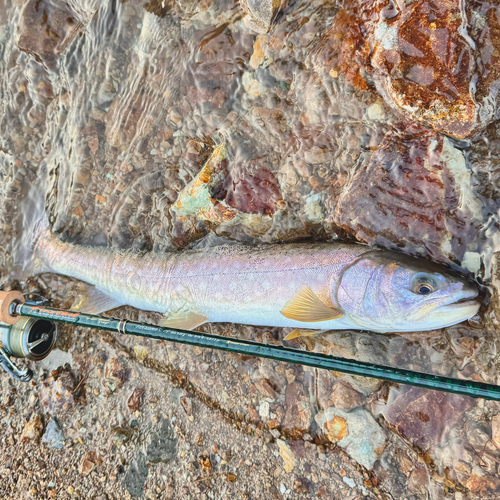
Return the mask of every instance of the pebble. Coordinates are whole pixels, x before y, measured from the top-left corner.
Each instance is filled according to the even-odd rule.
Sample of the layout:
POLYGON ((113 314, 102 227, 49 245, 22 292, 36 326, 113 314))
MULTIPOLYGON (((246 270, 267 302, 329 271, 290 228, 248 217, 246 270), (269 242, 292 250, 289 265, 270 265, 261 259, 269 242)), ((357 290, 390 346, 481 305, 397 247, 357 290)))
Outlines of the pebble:
POLYGON ((284 462, 284 468, 287 473, 291 472, 294 468, 296 464, 295 457, 291 449, 286 442, 280 439, 277 439, 277 443, 279 450, 279 454, 282 458, 284 462))
POLYGON ((492 441, 496 448, 500 449, 500 414, 498 414, 492 417, 492 441))
POLYGON ((45 433, 43 434, 42 441, 48 445, 48 448, 55 449, 61 449, 64 447, 65 441, 64 433, 61 425, 56 417, 52 417, 47 426, 45 433))
POLYGON ((354 488, 356 485, 355 481, 351 478, 345 476, 344 478, 343 476, 343 480, 349 487, 354 488))
POLYGON ((142 400, 142 396, 144 392, 144 388, 136 388, 131 395, 128 400, 127 404, 130 410, 136 412, 139 408, 142 400))
POLYGON ((30 441, 39 442, 42 435, 44 429, 43 416, 40 414, 34 414, 25 426, 22 432, 21 437, 22 442, 30 441))
POLYGON ((270 407, 269 402, 265 401, 261 403, 259 407, 259 415, 264 418, 267 418, 269 415, 269 411, 270 407))

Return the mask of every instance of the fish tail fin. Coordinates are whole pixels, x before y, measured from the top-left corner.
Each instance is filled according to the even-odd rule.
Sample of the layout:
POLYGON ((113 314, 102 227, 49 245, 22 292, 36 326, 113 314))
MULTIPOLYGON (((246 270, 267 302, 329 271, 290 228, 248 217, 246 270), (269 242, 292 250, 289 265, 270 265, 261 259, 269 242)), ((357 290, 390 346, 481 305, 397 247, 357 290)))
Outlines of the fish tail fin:
POLYGON ((13 276, 19 279, 25 279, 33 274, 37 274, 49 271, 50 267, 43 259, 39 251, 39 246, 42 241, 53 237, 45 210, 45 201, 40 191, 32 186, 28 195, 21 205, 20 216, 18 224, 17 238, 13 241, 11 253, 12 254, 13 276))

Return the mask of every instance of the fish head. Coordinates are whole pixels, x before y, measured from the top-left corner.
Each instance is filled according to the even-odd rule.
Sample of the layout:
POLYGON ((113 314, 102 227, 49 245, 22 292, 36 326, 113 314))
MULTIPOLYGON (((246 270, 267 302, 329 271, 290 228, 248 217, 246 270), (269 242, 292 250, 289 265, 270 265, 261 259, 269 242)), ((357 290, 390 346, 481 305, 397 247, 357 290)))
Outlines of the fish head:
POLYGON ((373 251, 365 254, 350 265, 343 273, 332 298, 347 316, 360 327, 379 332, 404 332, 433 330, 453 325, 469 319, 477 313, 481 303, 476 299, 479 289, 460 275, 425 260, 396 253, 381 251, 373 251))

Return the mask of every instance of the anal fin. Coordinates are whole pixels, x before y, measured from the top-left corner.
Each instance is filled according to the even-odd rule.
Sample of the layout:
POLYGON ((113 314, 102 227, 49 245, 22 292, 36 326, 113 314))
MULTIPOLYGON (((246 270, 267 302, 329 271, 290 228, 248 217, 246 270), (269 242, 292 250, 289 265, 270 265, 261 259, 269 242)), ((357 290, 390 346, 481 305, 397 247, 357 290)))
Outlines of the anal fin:
POLYGON ((287 335, 284 339, 285 340, 291 340, 300 337, 307 337, 326 332, 327 330, 321 330, 301 329, 295 329, 287 335))
POLYGON ((180 311, 172 314, 160 321, 160 325, 166 327, 178 329, 192 330, 197 327, 209 321, 206 317, 199 313, 191 311, 180 311))
POLYGON ((341 311, 332 305, 325 304, 309 286, 301 286, 291 299, 286 304, 281 311, 281 315, 293 320, 303 322, 318 322, 337 319, 344 315, 341 311))
POLYGON ((72 307, 72 310, 88 314, 98 314, 124 305, 124 303, 119 301, 92 285, 87 285, 84 290, 80 295, 78 299, 72 307))

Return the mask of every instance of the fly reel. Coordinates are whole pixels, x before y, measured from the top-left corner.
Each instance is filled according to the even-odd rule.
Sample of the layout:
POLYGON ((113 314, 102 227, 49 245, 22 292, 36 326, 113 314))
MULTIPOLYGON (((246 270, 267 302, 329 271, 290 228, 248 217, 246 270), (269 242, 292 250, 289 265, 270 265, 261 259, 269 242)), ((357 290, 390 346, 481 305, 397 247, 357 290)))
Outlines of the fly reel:
MULTIPOLYGON (((11 315, 11 311, 17 304, 24 303, 25 299, 20 292, 0 292, 0 366, 13 377, 21 381, 29 381, 33 375, 30 369, 21 370, 11 361, 9 357, 24 358, 34 361, 39 361, 45 358, 53 349, 57 341, 58 333, 57 324, 53 321, 46 319, 15 316, 11 315)), ((29 301, 29 303, 38 304, 40 300, 29 301)))

